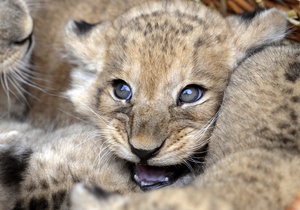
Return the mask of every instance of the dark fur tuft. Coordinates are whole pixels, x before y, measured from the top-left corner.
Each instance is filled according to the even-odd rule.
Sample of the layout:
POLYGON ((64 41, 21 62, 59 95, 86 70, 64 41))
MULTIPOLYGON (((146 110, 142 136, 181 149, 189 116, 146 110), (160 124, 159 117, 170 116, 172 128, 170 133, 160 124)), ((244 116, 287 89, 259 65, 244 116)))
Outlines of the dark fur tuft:
POLYGON ((74 21, 74 22, 76 26, 76 31, 78 35, 85 34, 89 32, 95 25, 96 24, 91 24, 81 20, 82 21, 74 21))
POLYGON ((91 188, 86 186, 85 187, 87 190, 88 191, 95 196, 100 199, 106 199, 110 196, 114 194, 109 192, 108 192, 100 188, 95 186, 91 188))
POLYGON ((255 11, 251 12, 246 12, 239 15, 241 18, 242 19, 246 21, 250 21, 257 15, 266 10, 262 9, 256 9, 255 11))
POLYGON ((4 185, 9 187, 13 185, 17 185, 22 181, 23 177, 23 175, 28 166, 29 159, 32 153, 31 149, 18 145, 12 145, 0 153, 0 179, 3 185, 4 185))

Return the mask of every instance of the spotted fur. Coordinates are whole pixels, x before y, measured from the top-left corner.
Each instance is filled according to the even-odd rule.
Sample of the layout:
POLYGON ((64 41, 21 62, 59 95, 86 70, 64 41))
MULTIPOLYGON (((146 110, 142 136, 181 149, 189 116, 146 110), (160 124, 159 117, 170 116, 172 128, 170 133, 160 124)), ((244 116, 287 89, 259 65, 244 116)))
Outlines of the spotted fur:
POLYGON ((251 20, 244 21, 241 17, 230 17, 226 19, 219 14, 202 5, 188 1, 175 1, 151 1, 133 8, 113 21, 108 21, 94 25, 86 32, 81 33, 80 26, 71 20, 66 27, 65 42, 71 61, 76 61, 72 74, 72 87, 66 94, 74 104, 76 110, 95 124, 102 134, 105 145, 116 155, 133 165, 133 177, 143 190, 171 184, 189 183, 199 171, 197 166, 201 159, 209 139, 229 76, 240 62, 256 50, 279 40, 285 35, 286 27, 286 21, 284 15, 277 10, 269 10, 258 14, 251 20), (138 176, 140 170, 159 171, 158 166, 171 173, 177 174, 182 165, 187 169, 187 175, 181 175, 179 179, 167 177, 160 179, 158 185, 152 185, 151 181, 147 182, 142 178, 138 176), (190 85, 199 85, 203 91, 203 97, 193 103, 182 103, 178 100, 182 90, 190 85), (132 95, 129 100, 120 100, 115 93, 116 85, 121 81, 129 87, 132 95))
POLYGON ((189 184, 202 170, 202 162, 229 77, 239 63, 258 49, 280 40, 285 36, 287 23, 285 14, 275 9, 263 12, 246 21, 239 17, 225 18, 201 4, 190 1, 171 0, 141 2, 136 0, 114 2, 104 0, 70 1, 66 0, 56 1, 49 0, 34 16, 36 45, 32 61, 38 67, 36 71, 44 74, 48 81, 33 81, 54 92, 46 94, 35 88, 28 88, 30 109, 28 113, 28 120, 38 127, 47 127, 47 131, 31 127, 26 130, 21 130, 33 151, 23 180, 20 184, 20 196, 16 208, 23 209, 66 209, 69 205, 69 193, 75 182, 82 182, 89 186, 98 185, 105 190, 126 194, 171 185, 175 187, 189 184), (201 88, 203 95, 190 103, 183 103, 179 99, 180 93, 187 87, 196 86, 201 88), (132 98, 126 101, 117 99, 114 89, 121 80, 127 83, 132 91, 132 98), (137 167, 145 172, 162 173, 162 177, 155 175, 154 184, 139 180, 137 167), (70 126, 76 116, 73 107, 90 125, 76 124, 70 126), (73 81, 65 95, 71 102, 57 96, 58 92, 65 91, 69 79, 73 81), (58 50, 66 54, 67 61, 62 59, 58 50), (54 129, 66 124, 64 128, 54 129))
POLYGON ((190 186, 183 188, 163 189, 135 196, 117 196, 113 195, 108 199, 104 199, 81 185, 75 187, 72 197, 74 210, 87 209, 108 209, 129 210, 133 209, 158 210, 174 209, 209 210, 218 209, 227 210, 242 209, 249 210, 254 209, 263 210, 267 209, 278 210, 286 209, 292 202, 300 189, 299 173, 300 155, 300 122, 299 118, 300 108, 299 101, 295 100, 300 94, 300 81, 296 79, 291 80, 290 78, 297 78, 300 71, 299 45, 293 46, 278 46, 270 47, 245 60, 234 72, 225 93, 220 113, 210 141, 208 154, 205 163, 205 172, 196 178, 190 186), (76 198, 80 196, 80 202, 77 202, 76 198))
POLYGON ((31 151, 29 147, 22 143, 22 141, 16 141, 18 135, 13 132, 8 133, 0 135, 1 144, 0 145, 0 199, 1 209, 13 209, 17 202, 20 197, 19 193, 21 182, 23 181, 25 172, 28 166, 29 158, 31 154, 31 151), (13 143, 4 143, 4 138, 6 141, 11 138, 13 138, 13 143))

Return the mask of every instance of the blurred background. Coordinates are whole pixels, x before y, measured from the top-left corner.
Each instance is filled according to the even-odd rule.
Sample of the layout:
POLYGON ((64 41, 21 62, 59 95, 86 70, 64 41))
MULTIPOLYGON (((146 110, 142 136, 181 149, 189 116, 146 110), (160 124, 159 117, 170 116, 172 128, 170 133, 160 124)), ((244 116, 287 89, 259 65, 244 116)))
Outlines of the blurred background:
POLYGON ((258 9, 278 8, 278 9, 282 10, 287 13, 289 19, 290 25, 290 29, 292 33, 288 36, 288 40, 294 42, 300 42, 300 0, 193 0, 197 2, 201 2, 208 6, 221 12, 225 16, 232 14, 240 14, 246 12, 252 12, 258 9))

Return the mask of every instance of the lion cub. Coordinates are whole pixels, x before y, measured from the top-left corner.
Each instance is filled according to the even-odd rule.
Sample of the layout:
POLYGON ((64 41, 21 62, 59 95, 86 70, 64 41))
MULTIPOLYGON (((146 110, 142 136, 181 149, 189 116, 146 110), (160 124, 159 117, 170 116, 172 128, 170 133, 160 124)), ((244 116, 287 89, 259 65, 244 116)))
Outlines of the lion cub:
POLYGON ((210 139, 208 154, 205 160, 205 167, 204 174, 198 176, 190 186, 183 188, 163 189, 132 197, 124 196, 110 196, 98 190, 89 190, 81 185, 77 186, 72 194, 73 202, 73 210, 90 210, 95 209, 108 210, 136 210, 140 209, 147 210, 185 209, 196 210, 254 210, 264 210, 268 209, 277 210, 287 209, 300 189, 300 117, 300 45, 293 46, 280 46, 270 47, 245 60, 234 72, 225 93, 222 106, 214 130, 210 139))
MULTIPOLYGON (((49 23, 43 26, 55 26, 56 31, 44 30, 40 24, 36 25, 37 46, 34 53, 34 61, 39 60, 39 66, 55 75, 62 69, 68 71, 69 65, 57 58, 57 53, 52 57, 54 51, 42 49, 40 33, 46 33, 48 40, 59 40, 64 47, 70 62, 75 65, 71 75, 72 84, 66 95, 72 102, 79 113, 91 122, 92 126, 74 125, 58 130, 53 133, 42 133, 29 137, 27 141, 32 145, 33 152, 23 180, 20 184, 20 198, 17 207, 36 209, 65 209, 68 204, 68 193, 75 182, 83 182, 89 185, 96 184, 105 189, 122 193, 137 192, 169 186, 180 186, 188 184, 202 171, 202 163, 222 99, 224 90, 233 71, 244 59, 266 45, 280 41, 285 35, 287 23, 285 15, 277 10, 265 11, 245 20, 241 16, 225 18, 201 4, 190 1, 169 0, 159 1, 127 1, 135 6, 122 14, 116 1, 99 0, 98 4, 105 8, 100 14, 102 22, 95 24, 90 24, 83 21, 70 21, 67 25, 62 39, 61 26, 76 13, 83 16, 85 10, 79 10, 77 6, 87 1, 60 1, 48 1, 43 9, 44 13, 37 13, 37 20, 42 20, 46 16, 49 23), (67 10, 60 16, 56 10, 67 10), (119 11, 113 14, 109 15, 111 11, 119 11), (46 68, 50 62, 52 67, 46 68)), ((55 110, 61 101, 49 105, 55 110)), ((44 110, 50 108, 37 103, 38 108, 44 110)), ((58 75, 65 80, 65 75, 58 75)))
POLYGON ((11 116, 21 116, 25 108, 26 101, 25 96, 26 91, 23 86, 23 83, 30 83, 29 81, 31 76, 29 71, 29 62, 33 47, 32 30, 33 32, 33 22, 27 6, 23 0, 1 0, 0 3, 0 73, 0 118, 11 116))
POLYGON ((128 162, 128 173, 131 173, 132 179, 142 190, 154 189, 174 184, 180 185, 189 183, 199 170, 206 148, 229 77, 237 65, 259 48, 282 39, 286 31, 286 18, 282 13, 274 9, 259 13, 251 19, 244 20, 242 16, 224 18, 219 14, 200 4, 189 1, 150 1, 133 8, 113 21, 106 21, 96 24, 72 21, 66 26, 65 43, 71 61, 75 61, 76 65, 72 72, 72 87, 66 94, 74 104, 76 110, 84 116, 88 117, 92 123, 98 127, 104 143, 112 153, 128 162))

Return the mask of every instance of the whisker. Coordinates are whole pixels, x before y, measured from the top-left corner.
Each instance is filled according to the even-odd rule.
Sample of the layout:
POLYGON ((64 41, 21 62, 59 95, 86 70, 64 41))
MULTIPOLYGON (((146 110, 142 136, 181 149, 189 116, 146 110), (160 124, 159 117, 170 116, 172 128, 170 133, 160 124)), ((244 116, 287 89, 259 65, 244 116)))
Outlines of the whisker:
POLYGON ((58 110, 69 116, 74 118, 84 123, 85 124, 90 124, 90 121, 85 120, 73 114, 72 113, 62 109, 63 108, 58 108, 58 110))
POLYGON ((21 60, 20 60, 16 63, 18 63, 17 68, 18 69, 22 70, 22 72, 26 72, 29 75, 33 76, 33 77, 38 79, 41 80, 45 80, 47 82, 46 78, 51 76, 49 76, 49 75, 41 73, 37 71, 36 72, 37 68, 37 67, 33 65, 32 65, 29 63, 27 63, 21 60))
POLYGON ((21 72, 22 71, 14 71, 13 74, 14 72, 14 77, 19 81, 26 85, 27 85, 41 91, 42 92, 47 94, 48 92, 34 84, 31 83, 31 80, 29 83, 26 78, 21 72))
POLYGON ((196 176, 196 174, 193 168, 189 162, 183 159, 182 160, 184 164, 191 173, 192 174, 194 175, 192 176, 196 176))
POLYGON ((15 89, 19 94, 14 93, 14 91, 11 91, 12 94, 16 97, 19 102, 25 101, 25 102, 28 106, 29 104, 26 98, 23 93, 20 89, 22 87, 19 87, 17 83, 11 78, 8 75, 8 78, 6 79, 8 79, 10 83, 15 89), (18 97, 20 97, 24 100, 19 100, 21 99, 18 97))
POLYGON ((105 157, 110 155, 111 151, 109 150, 108 146, 103 146, 105 147, 102 147, 96 158, 94 164, 97 160, 97 167, 99 171, 101 167, 101 162, 103 166, 106 160, 105 157), (100 154, 102 153, 104 152, 104 154, 100 154))
POLYGON ((45 3, 47 1, 43 0, 36 1, 30 0, 23 0, 25 1, 27 6, 30 10, 32 12, 34 12, 41 8, 45 3))
POLYGON ((109 125, 109 121, 104 118, 97 113, 91 108, 84 103, 82 102, 79 103, 84 107, 84 109, 88 111, 94 115, 100 120, 104 123, 105 123, 107 127, 111 127, 111 125, 109 125))
POLYGON ((113 153, 107 148, 108 153, 107 151, 102 157, 102 160, 100 159, 98 163, 99 165, 98 166, 98 170, 100 173, 101 165, 100 165, 102 161, 102 164, 104 167, 107 161, 108 162, 111 157, 113 157, 113 153))
MULTIPOLYGON (((17 80, 16 82, 16 78, 12 77, 11 79, 16 83, 14 84, 17 84, 19 88, 23 93, 24 94, 26 94, 31 97, 36 99, 36 100, 40 101, 40 99, 28 91, 23 87, 22 86, 17 80)), ((26 97, 26 101, 29 101, 27 99, 26 97)))
POLYGON ((11 104, 11 100, 9 92, 10 94, 10 90, 7 79, 7 75, 4 71, 3 73, 3 77, 0 78, 2 78, 1 83, 2 83, 2 87, 3 87, 5 92, 7 96, 8 107, 10 110, 11 104))
POLYGON ((90 139, 94 139, 95 141, 96 137, 100 136, 98 135, 98 131, 94 132, 93 132, 88 135, 85 139, 86 140, 81 141, 79 144, 75 145, 74 149, 76 147, 78 147, 85 143, 86 142, 92 140, 90 139))

